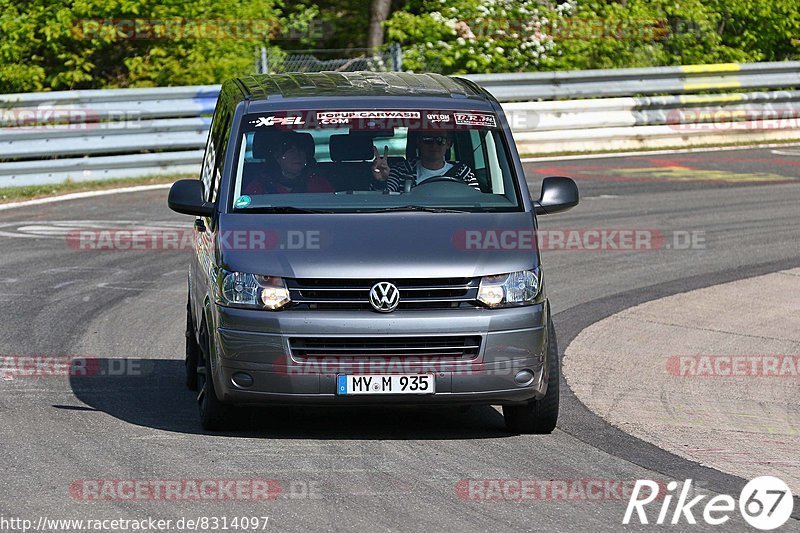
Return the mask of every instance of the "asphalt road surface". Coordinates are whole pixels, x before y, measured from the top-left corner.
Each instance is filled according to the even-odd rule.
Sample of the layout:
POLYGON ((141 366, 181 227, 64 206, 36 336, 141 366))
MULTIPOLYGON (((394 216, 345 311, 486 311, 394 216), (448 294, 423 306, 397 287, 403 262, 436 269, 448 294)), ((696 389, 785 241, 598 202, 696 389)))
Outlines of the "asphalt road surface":
MULTIPOLYGON (((693 479, 692 494, 738 494, 746 481, 682 459, 614 429, 584 407, 564 385, 559 428, 550 436, 517 436, 506 433, 500 412, 492 408, 452 409, 268 409, 248 411, 248 420, 239 432, 211 434, 200 429, 194 395, 183 386, 183 336, 188 251, 83 251, 70 244, 70 232, 87 228, 189 227, 190 220, 167 210, 165 190, 107 196, 0 211, 0 354, 8 368, 28 356, 56 361, 79 357, 91 371, 84 374, 40 368, 31 376, 5 371, 0 382, 0 518, 39 519, 171 519, 216 518, 219 531, 225 518, 230 531, 236 517, 268 517, 267 530, 620 531, 627 501, 620 488, 644 478, 663 483, 693 479), (536 492, 517 498, 508 479, 536 483, 536 492), (193 497, 192 483, 213 482, 213 498, 193 497), (172 496, 158 490, 158 483, 171 484, 172 496)), ((546 249, 542 254, 561 352, 583 328, 618 311, 657 297, 800 266, 800 148, 787 147, 778 154, 768 149, 527 163, 525 172, 534 191, 544 175, 573 175, 582 189, 582 204, 568 213, 540 218, 541 229, 640 229, 659 233, 659 245, 649 250, 602 250, 546 249)), ((716 530, 695 510, 696 525, 663 526, 674 531, 716 530)), ((732 512, 725 531, 749 531, 739 512, 732 512)), ((784 530, 800 530, 800 504, 796 508, 784 530)), ((649 521, 655 521, 662 499, 649 508, 649 521)), ((631 530, 653 529, 634 521, 631 530)), ((767 465, 752 477, 771 473, 767 465)))

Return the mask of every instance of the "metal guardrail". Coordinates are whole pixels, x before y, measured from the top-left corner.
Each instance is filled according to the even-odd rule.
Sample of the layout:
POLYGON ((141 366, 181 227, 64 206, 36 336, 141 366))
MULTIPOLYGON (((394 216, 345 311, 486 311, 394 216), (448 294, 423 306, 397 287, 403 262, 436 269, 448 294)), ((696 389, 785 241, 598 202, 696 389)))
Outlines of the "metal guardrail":
POLYGON ((723 64, 621 69, 473 75, 466 76, 489 90, 501 102, 562 99, 664 94, 684 94, 712 90, 751 89, 766 89, 800 87, 800 61, 742 64, 723 64))
MULTIPOLYGON (((751 142, 800 138, 800 80, 800 62, 736 64, 465 76, 490 90, 503 104, 521 153, 536 153, 684 146, 742 141, 751 142), (722 94, 694 94, 703 92, 728 90, 722 94), (752 89, 785 89, 761 91, 752 89)), ((0 95, 0 187, 147 175, 197 173, 219 85, 144 89, 120 89, 0 95)))
POLYGON ((521 153, 530 154, 692 147, 715 144, 752 143, 800 140, 800 90, 700 95, 683 95, 508 103, 503 106, 513 130, 516 143, 521 153))
POLYGON ((76 181, 169 174, 193 174, 198 172, 219 87, 207 86, 49 92, 0 95, 0 127, 0 186, 49 184, 71 180, 76 181))

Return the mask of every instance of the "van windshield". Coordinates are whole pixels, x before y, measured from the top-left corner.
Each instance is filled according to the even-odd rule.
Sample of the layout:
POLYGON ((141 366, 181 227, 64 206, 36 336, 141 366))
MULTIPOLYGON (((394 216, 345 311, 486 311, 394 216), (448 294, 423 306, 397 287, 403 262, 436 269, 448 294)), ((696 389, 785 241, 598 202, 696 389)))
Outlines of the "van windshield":
POLYGON ((238 156, 230 208, 234 212, 372 212, 396 210, 453 211, 521 211, 520 195, 504 137, 495 114, 475 111, 376 110, 306 111, 245 115, 239 132, 238 156))

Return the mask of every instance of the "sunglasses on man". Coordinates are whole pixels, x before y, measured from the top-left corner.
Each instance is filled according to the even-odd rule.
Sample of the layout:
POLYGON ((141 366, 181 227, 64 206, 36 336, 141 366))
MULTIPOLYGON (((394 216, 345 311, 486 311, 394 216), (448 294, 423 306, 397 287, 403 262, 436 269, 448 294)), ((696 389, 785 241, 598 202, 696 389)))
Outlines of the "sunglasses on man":
POLYGON ((424 144, 431 145, 433 144, 444 145, 448 142, 449 138, 445 136, 422 136, 420 141, 424 144))

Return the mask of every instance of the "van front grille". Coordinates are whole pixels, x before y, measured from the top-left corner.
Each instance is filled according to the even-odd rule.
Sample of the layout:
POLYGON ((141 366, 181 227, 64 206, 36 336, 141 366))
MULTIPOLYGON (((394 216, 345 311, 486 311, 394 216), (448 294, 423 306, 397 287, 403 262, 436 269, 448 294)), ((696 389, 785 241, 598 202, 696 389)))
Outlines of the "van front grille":
POLYGON ((476 306, 480 278, 439 278, 437 279, 286 279, 292 302, 297 306, 308 309, 349 309, 373 309, 368 300, 370 289, 378 282, 389 281, 397 287, 400 293, 400 302, 397 309, 433 309, 467 307, 476 306))
POLYGON ((297 359, 305 359, 335 357, 396 357, 433 358, 466 360, 478 358, 481 344, 481 336, 406 336, 401 337, 294 337, 289 339, 291 353, 297 359))

